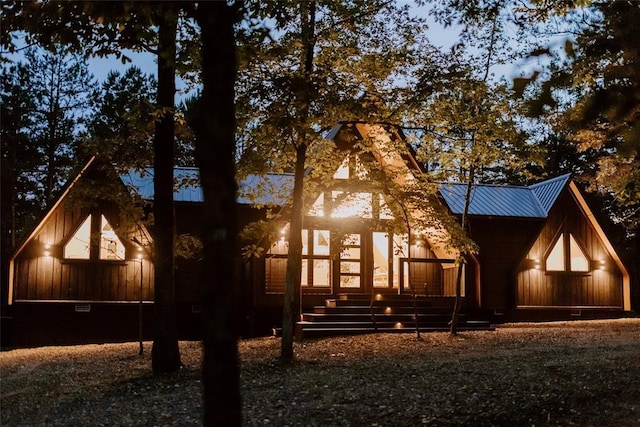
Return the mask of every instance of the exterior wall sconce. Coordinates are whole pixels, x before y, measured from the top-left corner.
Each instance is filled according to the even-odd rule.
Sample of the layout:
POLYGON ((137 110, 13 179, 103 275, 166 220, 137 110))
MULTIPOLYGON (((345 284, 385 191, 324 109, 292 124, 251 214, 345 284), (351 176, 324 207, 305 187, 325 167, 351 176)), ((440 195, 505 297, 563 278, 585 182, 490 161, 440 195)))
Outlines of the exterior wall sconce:
POLYGON ((143 259, 143 256, 142 247, 138 247, 137 250, 136 259, 141 260, 143 259))
POLYGON ((602 258, 599 262, 599 269, 601 270, 605 270, 605 260, 603 259, 602 258))
POLYGON ((43 253, 45 257, 50 257, 51 255, 51 245, 47 243, 47 244, 44 245, 44 251, 43 253))
POLYGON ((541 259, 537 258, 535 259, 534 260, 534 267, 536 270, 540 270, 540 260, 541 259))

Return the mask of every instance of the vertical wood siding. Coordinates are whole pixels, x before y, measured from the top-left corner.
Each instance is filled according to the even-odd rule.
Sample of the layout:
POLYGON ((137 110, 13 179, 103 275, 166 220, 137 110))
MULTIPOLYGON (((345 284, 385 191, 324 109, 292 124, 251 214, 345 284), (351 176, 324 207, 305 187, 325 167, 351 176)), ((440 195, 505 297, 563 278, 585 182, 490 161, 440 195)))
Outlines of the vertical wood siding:
POLYGON ((15 261, 14 290, 15 301, 25 300, 38 301, 128 301, 153 300, 154 267, 150 260, 142 260, 143 275, 142 286, 142 296, 140 290, 140 270, 141 262, 133 259, 120 262, 80 260, 66 260, 62 258, 63 247, 89 213, 80 209, 70 209, 61 203, 39 232, 15 261), (51 256, 44 256, 45 244, 51 245, 51 256))
POLYGON ((517 273, 517 306, 561 306, 565 306, 622 307, 622 276, 599 237, 569 193, 567 191, 550 213, 549 218, 527 255, 529 262, 525 262, 517 273), (544 272, 545 256, 560 231, 573 234, 591 262, 592 267, 588 273, 556 272, 544 272), (533 262, 537 258, 540 262, 540 269, 535 269, 533 262), (604 270, 599 269, 599 261, 604 259, 605 265, 604 270))

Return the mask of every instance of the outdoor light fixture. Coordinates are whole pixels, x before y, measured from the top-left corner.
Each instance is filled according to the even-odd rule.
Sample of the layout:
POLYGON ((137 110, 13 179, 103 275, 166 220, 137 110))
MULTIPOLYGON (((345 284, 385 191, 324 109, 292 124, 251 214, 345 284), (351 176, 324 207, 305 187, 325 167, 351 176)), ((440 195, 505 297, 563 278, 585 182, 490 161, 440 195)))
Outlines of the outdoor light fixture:
POLYGON ((378 294, 375 295, 375 300, 378 301, 382 300, 382 295, 378 293, 378 294))
POLYGON ((390 307, 386 307, 384 313, 387 314, 391 314, 392 312, 392 308, 390 307))
POLYGON ((537 257, 534 261, 535 265, 535 269, 538 270, 540 269, 540 259, 538 258, 537 257))
POLYGON ((599 269, 601 270, 605 270, 605 261, 606 260, 602 259, 598 262, 600 263, 599 269))
POLYGON ((404 328, 404 326, 402 322, 396 322, 394 326, 395 329, 400 329, 404 328))
POLYGON ((51 256, 51 245, 49 244, 45 244, 44 249, 44 256, 47 257, 51 256))

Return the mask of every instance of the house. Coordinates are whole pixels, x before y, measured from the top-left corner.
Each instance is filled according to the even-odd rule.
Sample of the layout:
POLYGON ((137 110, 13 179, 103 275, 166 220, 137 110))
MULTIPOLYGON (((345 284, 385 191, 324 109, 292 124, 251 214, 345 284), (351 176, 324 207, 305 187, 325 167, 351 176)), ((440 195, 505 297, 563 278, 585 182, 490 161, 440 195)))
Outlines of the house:
MULTIPOLYGON (((128 221, 122 211, 135 200, 143 204, 153 199, 152 175, 134 172, 118 176, 95 157, 89 162, 11 258, 8 291, 9 306, 4 310, 10 318, 8 330, 4 332, 8 345, 124 339, 135 339, 141 327, 146 338, 150 337, 154 269, 149 254, 153 232, 136 220, 128 221), (129 205, 105 196, 89 204, 86 190, 103 186, 111 182, 122 198, 130 197, 129 205)), ((406 294, 441 301, 453 298, 460 253, 441 242, 448 240, 447 231, 434 226, 407 230, 429 214, 429 209, 407 204, 403 211, 387 189, 409 185, 421 171, 410 153, 387 149, 405 143, 398 131, 359 123, 343 123, 326 137, 337 145, 331 179, 309 196, 303 223, 303 250, 301 306, 304 311, 345 295, 367 299, 406 294), (384 186, 379 172, 393 169, 393 175, 384 186), (351 151, 355 141, 370 146, 366 152, 351 151), (405 218, 406 228, 399 227, 406 206, 415 208, 405 218), (375 172, 367 166, 373 164, 382 166, 375 172)), ((570 176, 566 175, 525 187, 474 184, 471 190, 470 233, 479 248, 478 254, 466 256, 461 288, 466 310, 495 321, 615 317, 631 310, 629 274, 570 176)), ((242 333, 250 335, 265 334, 280 321, 286 267, 288 226, 284 212, 277 236, 260 239, 266 254, 243 261, 240 288, 242 333)), ((261 194, 250 197, 243 192, 237 197, 241 224, 263 218, 265 208, 285 211, 293 179, 291 174, 252 175, 240 183, 241 190, 261 188, 261 194)), ((176 260, 176 297, 180 338, 198 338, 200 262, 196 259, 176 260)), ((175 179, 183 183, 174 194, 178 235, 199 235, 202 196, 196 168, 176 168, 175 179)), ((462 213, 466 184, 444 183, 429 204, 457 216, 462 213)))

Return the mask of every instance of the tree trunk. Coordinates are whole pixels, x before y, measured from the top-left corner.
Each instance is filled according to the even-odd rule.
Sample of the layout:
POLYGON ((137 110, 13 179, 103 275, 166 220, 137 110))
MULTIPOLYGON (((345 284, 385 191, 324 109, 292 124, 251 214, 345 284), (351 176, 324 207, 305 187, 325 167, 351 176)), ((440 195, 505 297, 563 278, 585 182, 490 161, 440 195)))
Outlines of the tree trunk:
POLYGON ((199 5, 197 19, 201 29, 201 48, 203 92, 191 116, 196 140, 196 157, 199 167, 204 199, 203 233, 204 255, 204 278, 201 290, 203 313, 203 335, 204 347, 203 370, 203 392, 204 426, 241 426, 241 404, 237 347, 237 317, 238 299, 235 290, 238 285, 238 260, 236 187, 234 158, 235 140, 235 119, 234 88, 236 73, 234 26, 236 19, 235 9, 224 2, 204 2, 199 5))
POLYGON ((281 359, 286 362, 293 360, 293 343, 296 323, 300 314, 299 304, 301 292, 302 248, 302 240, 301 236, 302 228, 303 181, 305 169, 307 144, 301 142, 296 149, 296 161, 292 207, 289 235, 289 248, 288 252, 283 311, 283 317, 281 351, 281 359))
POLYGON ((315 19, 316 5, 314 1, 304 2, 299 2, 303 48, 300 57, 304 83, 297 94, 298 110, 298 118, 300 126, 296 136, 296 158, 292 207, 289 235, 289 245, 285 283, 285 290, 283 308, 283 317, 281 349, 281 359, 285 362, 292 361, 294 357, 293 350, 293 343, 296 323, 299 318, 301 305, 302 240, 301 240, 303 209, 303 191, 306 156, 308 144, 305 126, 309 116, 309 108, 312 86, 312 75, 314 62, 315 30, 315 19))
POLYGON ((162 117, 156 122, 154 141, 154 202, 153 206, 154 224, 155 305, 154 340, 152 350, 152 369, 155 374, 176 371, 181 365, 178 343, 176 319, 174 261, 175 223, 173 200, 174 134, 175 130, 174 119, 176 35, 177 27, 177 13, 173 5, 169 4, 159 13, 158 26, 159 35, 158 52, 158 89, 157 102, 162 111, 162 117))
MULTIPOLYGON (((459 320, 459 316, 461 305, 461 286, 462 276, 464 273, 464 258, 466 254, 465 251, 461 252, 456 280, 456 287, 455 289, 456 293, 454 306, 450 328, 450 335, 457 335, 457 331, 459 320)), ((466 226, 471 196, 472 187, 475 177, 475 169, 472 165, 470 169, 465 196, 465 201, 464 208, 461 220, 461 225, 464 233, 466 234, 467 230, 466 226)))

